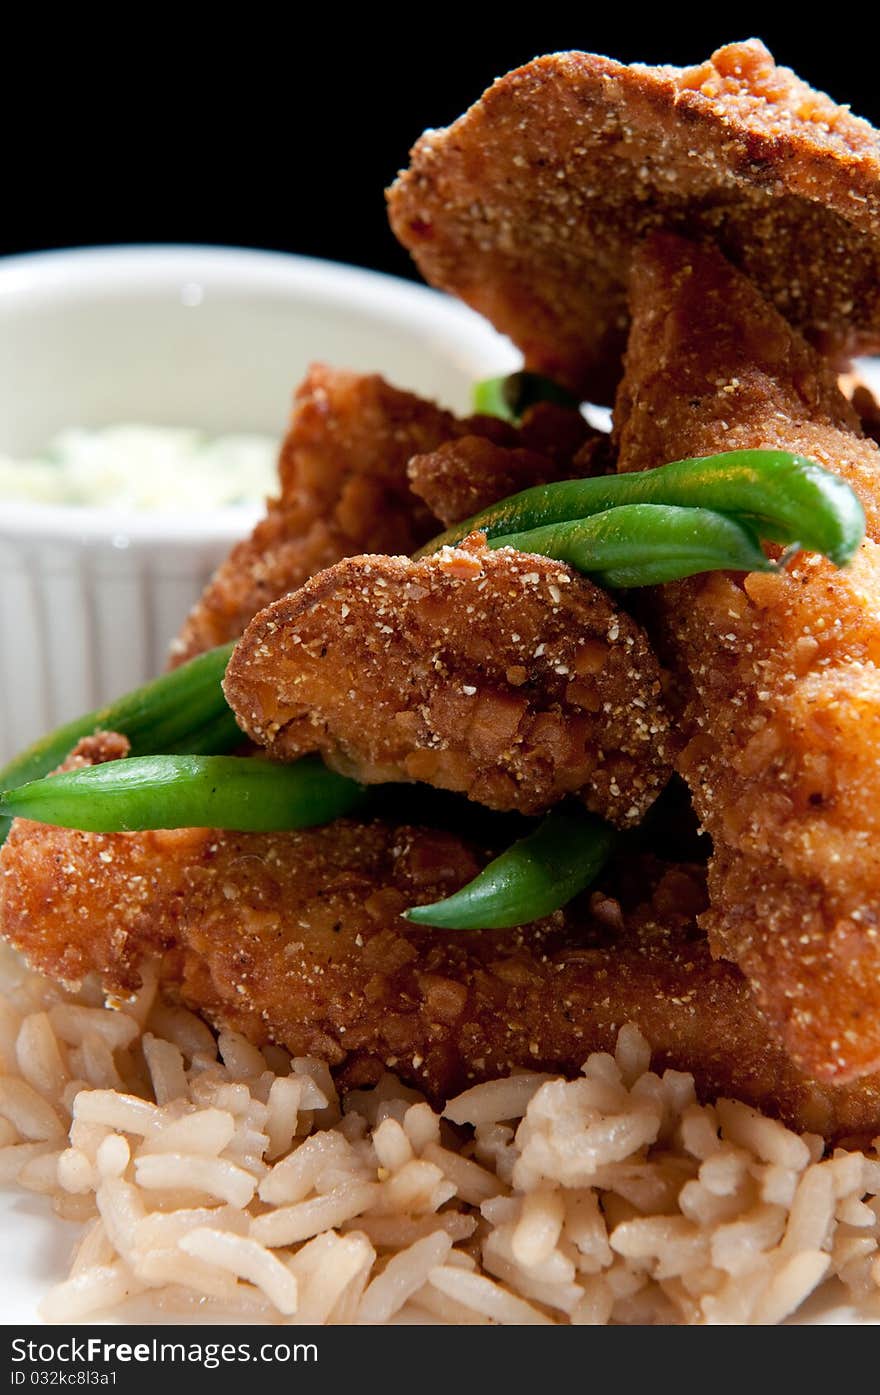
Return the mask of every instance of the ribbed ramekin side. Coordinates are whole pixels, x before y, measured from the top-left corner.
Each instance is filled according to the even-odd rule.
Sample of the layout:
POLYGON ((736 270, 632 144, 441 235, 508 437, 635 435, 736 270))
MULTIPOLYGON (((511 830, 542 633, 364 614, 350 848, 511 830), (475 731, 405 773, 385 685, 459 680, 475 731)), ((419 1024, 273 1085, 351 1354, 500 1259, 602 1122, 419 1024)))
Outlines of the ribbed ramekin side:
POLYGON ((126 546, 84 546, 78 542, 6 540, 0 552, 0 764, 55 726, 114 698, 163 671, 170 643, 210 575, 229 550, 228 540, 213 539, 179 544, 129 540, 126 546))

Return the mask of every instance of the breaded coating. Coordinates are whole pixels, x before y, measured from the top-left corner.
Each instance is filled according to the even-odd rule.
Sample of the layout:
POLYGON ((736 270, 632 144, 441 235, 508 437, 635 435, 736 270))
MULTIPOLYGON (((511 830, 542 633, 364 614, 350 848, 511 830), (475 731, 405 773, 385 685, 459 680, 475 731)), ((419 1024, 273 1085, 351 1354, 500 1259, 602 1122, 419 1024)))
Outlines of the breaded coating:
POLYGON ((332 767, 366 782, 420 781, 462 794, 491 808, 537 814, 568 794, 577 794, 591 810, 622 826, 638 822, 668 779, 670 762, 660 669, 640 629, 602 590, 564 564, 509 549, 488 550, 477 534, 466 548, 444 550, 418 561, 376 556, 347 559, 255 617, 232 656, 224 682, 225 694, 245 733, 277 759, 290 760, 317 750, 332 767))
POLYGON ((478 436, 466 436, 446 443, 433 452, 416 456, 410 461, 408 472, 412 488, 445 526, 463 521, 484 508, 520 490, 566 478, 577 477, 581 472, 569 462, 567 466, 529 450, 504 448, 478 436))
POLYGON ((521 1068, 575 1073, 591 1050, 612 1050, 620 1023, 634 1021, 652 1042, 658 1066, 692 1071, 704 1096, 727 1092, 827 1137, 875 1133, 880 1125, 880 1095, 876 1079, 842 1088, 805 1080, 773 1041, 736 966, 712 959, 693 917, 706 903, 701 869, 627 859, 570 912, 515 931, 446 932, 409 926, 398 914, 408 905, 446 894, 472 876, 482 857, 449 832, 346 821, 299 833, 263 835, 190 830, 166 834, 84 834, 17 821, 0 856, 0 930, 35 966, 70 983, 96 971, 114 996, 135 990, 145 960, 158 961, 164 995, 261 1044, 269 1040, 330 1062, 343 1086, 369 1083, 387 1066, 440 1100, 470 1084, 521 1068))
POLYGON ((710 869, 711 910, 703 919, 715 953, 737 960, 752 984, 760 1006, 800 1068, 821 1079, 844 1081, 880 1067, 880 515, 880 455, 874 442, 862 437, 855 414, 838 390, 832 372, 751 285, 718 254, 667 235, 652 239, 637 259, 632 290, 633 327, 617 412, 621 469, 646 469, 670 459, 735 448, 770 447, 799 451, 849 479, 866 507, 869 535, 850 567, 841 571, 814 555, 803 555, 782 574, 702 576, 658 591, 649 629, 678 686, 677 721, 686 743, 677 763, 715 847, 710 869))
POLYGON ((581 414, 550 403, 539 403, 528 411, 518 429, 508 427, 504 435, 488 427, 495 418, 477 417, 470 420, 478 434, 458 436, 431 452, 413 457, 407 469, 411 487, 445 526, 463 521, 484 508, 512 494, 534 486, 602 472, 610 438, 588 425, 581 414))
POLYGON ((314 365, 296 394, 290 427, 282 446, 279 463, 280 493, 250 536, 235 547, 215 575, 188 618, 173 649, 175 665, 239 636, 255 613, 343 557, 366 551, 411 552, 438 530, 428 510, 410 490, 405 468, 412 455, 432 450, 459 432, 456 418, 431 403, 390 386, 378 375, 361 375, 314 365))
POLYGON ((410 165, 389 192, 391 226, 428 281, 459 296, 486 316, 523 350, 528 366, 558 379, 594 401, 609 402, 619 376, 628 320, 626 290, 633 247, 651 230, 665 228, 714 243, 755 281, 790 321, 836 352, 880 346, 880 144, 874 129, 776 64, 762 43, 752 40, 720 48, 707 62, 692 68, 625 66, 604 57, 577 52, 544 56, 498 80, 473 107, 446 130, 428 130, 414 147, 410 165))
POLYGON ((606 435, 589 424, 579 409, 570 408, 551 401, 538 401, 528 408, 517 425, 500 417, 478 413, 457 422, 457 435, 482 437, 499 446, 527 450, 551 459, 559 465, 567 465, 580 454, 588 454, 597 437, 607 439, 606 435))

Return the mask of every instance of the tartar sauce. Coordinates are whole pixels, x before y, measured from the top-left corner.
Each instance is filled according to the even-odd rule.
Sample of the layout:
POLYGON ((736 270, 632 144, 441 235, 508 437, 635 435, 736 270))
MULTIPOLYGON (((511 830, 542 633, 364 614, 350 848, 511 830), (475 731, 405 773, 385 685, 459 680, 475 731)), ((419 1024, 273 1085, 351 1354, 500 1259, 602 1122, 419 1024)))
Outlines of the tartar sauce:
POLYGON ((252 434, 230 434, 212 438, 195 429, 122 424, 99 429, 68 429, 55 436, 42 454, 30 459, 16 459, 0 454, 0 500, 72 506, 99 506, 127 511, 192 512, 259 503, 277 488, 276 463, 279 443, 271 437, 252 434))

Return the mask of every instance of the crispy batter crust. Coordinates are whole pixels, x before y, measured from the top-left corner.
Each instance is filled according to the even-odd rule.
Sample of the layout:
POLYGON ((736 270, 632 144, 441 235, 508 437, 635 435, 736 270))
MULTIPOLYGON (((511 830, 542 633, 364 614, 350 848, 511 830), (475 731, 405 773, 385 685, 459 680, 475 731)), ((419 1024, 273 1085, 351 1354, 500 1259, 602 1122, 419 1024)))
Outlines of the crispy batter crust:
POLYGON ((530 408, 518 429, 491 417, 477 416, 461 424, 464 431, 469 424, 475 434, 464 434, 445 443, 436 450, 413 457, 407 468, 411 487, 445 526, 463 521, 484 508, 520 490, 562 479, 582 477, 609 469, 610 437, 588 426, 582 414, 545 401, 530 408))
POLYGON ((768 1033, 737 968, 711 958, 693 917, 706 903, 700 869, 628 859, 570 913, 519 930, 469 933, 417 929, 398 915, 406 905, 444 895, 472 876, 482 857, 449 833, 342 821, 322 829, 281 835, 238 835, 196 829, 166 834, 88 835, 17 821, 0 856, 0 930, 41 970, 70 982, 96 971, 115 995, 135 989, 144 960, 158 960, 165 994, 260 1043, 273 1039, 297 1054, 320 1054, 347 1084, 364 1084, 388 1066, 439 1098, 515 1067, 575 1072, 590 1051, 612 1049, 620 1023, 634 1020, 652 1041, 659 1066, 693 1071, 704 1094, 731 1093, 829 1137, 876 1132, 880 1119, 877 1081, 837 1089, 803 1079, 768 1033))
POLYGON ((523 348, 528 365, 558 378, 597 401, 608 401, 617 381, 627 326, 626 285, 632 248, 648 230, 665 227, 715 242, 792 321, 833 348, 880 344, 880 149, 874 129, 776 65, 763 45, 754 40, 720 48, 709 61, 695 68, 624 66, 605 58, 577 52, 544 56, 502 78, 451 128, 426 132, 389 195, 391 226, 429 281, 464 298, 523 348))
POLYGON ((296 394, 292 419, 279 459, 280 491, 250 537, 234 547, 193 609, 173 647, 172 664, 177 665, 214 646, 238 637, 256 613, 341 558, 363 552, 410 553, 438 531, 437 524, 460 504, 463 489, 479 490, 482 506, 504 496, 509 476, 518 479, 518 489, 554 478, 590 473, 595 459, 607 456, 607 438, 589 428, 580 413, 543 402, 530 410, 519 428, 484 414, 460 420, 423 399, 390 386, 378 375, 360 375, 314 365, 296 394), (461 469, 417 470, 411 480, 406 468, 412 456, 427 462, 442 444, 461 438, 485 442, 483 465, 497 468, 480 481, 472 468, 465 485, 461 469), (517 456, 513 470, 499 466, 509 450, 517 456), (493 444, 500 455, 490 456, 493 444), (426 479, 424 489, 414 481, 426 479))
POLYGON ((657 600, 651 634, 679 680, 679 721, 686 744, 678 762, 715 848, 710 875, 712 910, 703 919, 716 953, 735 959, 750 978, 761 1006, 798 1064, 819 1078, 845 1080, 880 1067, 880 547, 880 455, 874 443, 861 437, 855 414, 838 390, 831 372, 746 280, 718 255, 669 236, 658 236, 640 254, 633 279, 633 327, 617 412, 621 469, 650 468, 668 459, 739 447, 777 447, 800 451, 846 477, 859 493, 868 515, 868 538, 851 567, 841 572, 815 556, 803 556, 782 575, 710 576, 666 587, 657 600))
POLYGON ((466 436, 447 442, 436 450, 413 458, 407 466, 411 487, 445 526, 463 521, 488 506, 521 490, 563 479, 578 478, 592 473, 594 458, 598 457, 603 439, 598 432, 584 439, 573 455, 543 455, 533 450, 500 446, 481 436, 466 436))
POLYGON ((446 443, 435 451, 414 457, 409 464, 408 473, 412 488, 445 526, 465 520, 487 506, 523 489, 572 476, 552 460, 522 448, 508 449, 477 436, 467 436, 446 443))
POLYGON ((267 513, 249 538, 237 545, 221 566, 187 620, 174 647, 173 663, 180 663, 205 650, 239 636, 255 613, 340 558, 364 551, 411 552, 438 530, 428 510, 410 490, 405 468, 412 454, 432 450, 458 432, 456 418, 429 402, 391 387, 380 376, 352 374, 314 365, 297 392, 290 427, 280 452, 280 497, 269 501, 267 513))
POLYGON ((285 761, 317 749, 332 766, 368 782, 417 780, 462 793, 490 807, 537 814, 567 794, 578 794, 590 809, 621 825, 637 822, 665 784, 669 774, 668 725, 660 696, 661 673, 640 629, 603 591, 565 565, 505 548, 491 551, 477 534, 467 549, 446 549, 421 561, 373 556, 346 560, 255 617, 232 657, 224 684, 227 698, 248 736, 285 761))

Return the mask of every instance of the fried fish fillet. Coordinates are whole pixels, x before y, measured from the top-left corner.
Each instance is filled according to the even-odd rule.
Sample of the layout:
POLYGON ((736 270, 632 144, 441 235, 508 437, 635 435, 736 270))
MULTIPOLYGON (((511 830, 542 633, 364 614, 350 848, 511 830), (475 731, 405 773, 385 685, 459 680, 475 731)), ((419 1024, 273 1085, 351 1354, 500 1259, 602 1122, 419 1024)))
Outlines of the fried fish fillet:
POLYGON ((539 401, 528 407, 517 425, 495 416, 479 413, 460 422, 461 434, 480 436, 500 446, 532 452, 555 463, 561 469, 580 459, 591 460, 591 453, 598 443, 608 441, 607 434, 588 424, 580 410, 549 401, 539 401))
POLYGON ((446 443, 434 451, 414 457, 407 466, 411 487, 445 526, 465 520, 496 501, 532 485, 546 484, 563 477, 552 460, 520 448, 505 448, 479 436, 466 436, 446 443))
POLYGON ((639 627, 606 593, 566 565, 506 548, 490 551, 477 534, 467 548, 445 549, 419 561, 377 556, 347 559, 256 616, 235 650, 224 681, 225 694, 245 733, 277 759, 290 760, 317 749, 331 766, 366 782, 420 781, 460 793, 491 808, 534 814, 575 793, 592 809, 620 826, 638 822, 665 784, 670 772, 668 723, 662 701, 660 668, 639 627))
MULTIPOLYGON (((172 663, 179 664, 212 647, 238 637, 255 614, 276 599, 298 588, 312 575, 345 557, 364 552, 410 553, 433 535, 462 488, 458 480, 442 474, 423 489, 413 489, 406 467, 412 456, 428 459, 443 444, 463 436, 517 451, 519 489, 552 478, 589 473, 591 454, 608 439, 587 426, 579 412, 544 403, 532 407, 518 428, 484 414, 460 419, 415 395, 395 388, 376 375, 361 375, 314 365, 296 394, 292 419, 279 459, 280 491, 249 538, 235 546, 191 612, 173 648, 172 663), (534 463, 531 474, 520 452, 530 452, 534 463)), ((481 480, 481 498, 491 504, 506 492, 507 474, 502 470, 481 480)))
POLYGON ((575 1073, 591 1050, 612 1050, 620 1024, 633 1020, 651 1041, 658 1066, 692 1071, 704 1096, 730 1092, 799 1126, 833 1137, 875 1133, 880 1125, 880 1093, 876 1079, 837 1088, 803 1077, 773 1040, 736 966, 712 959, 693 917, 706 903, 701 868, 628 858, 591 897, 543 922, 511 931, 447 932, 411 927, 399 915, 406 906, 448 893, 472 876, 483 857, 448 832, 344 820, 320 829, 278 835, 234 834, 206 830, 110 835, 85 834, 17 821, 0 855, 0 932, 45 973, 72 983, 95 971, 117 996, 136 989, 145 961, 158 962, 164 994, 260 1044, 270 1040, 329 1061, 344 1085, 370 1083, 387 1066, 440 1100, 471 1083, 521 1068, 575 1073))
POLYGON ((868 520, 868 537, 850 567, 840 571, 816 556, 802 555, 780 575, 712 575, 669 586, 657 595, 648 629, 678 688, 676 719, 686 743, 677 763, 714 845, 709 881, 712 908, 703 919, 715 953, 736 960, 753 986, 759 1005, 799 1066, 818 1079, 847 1080, 880 1068, 880 547, 880 452, 861 432, 855 414, 839 391, 832 371, 719 253, 660 234, 637 257, 632 284, 633 326, 616 414, 621 469, 646 469, 677 458, 729 449, 771 447, 798 451, 845 477, 860 495, 868 520))
POLYGON ((580 412, 544 401, 529 408, 518 428, 493 418, 475 417, 470 422, 480 433, 460 435, 429 453, 414 456, 407 469, 411 487, 445 526, 461 522, 486 507, 521 490, 563 479, 580 478, 613 470, 609 436, 589 426, 580 412))
POLYGON ((522 447, 514 448, 500 446, 483 437, 465 436, 446 443, 433 452, 413 457, 409 464, 408 471, 411 487, 445 526, 460 522, 499 500, 525 489, 563 479, 580 478, 593 472, 593 463, 603 439, 597 433, 571 457, 553 458, 522 447))
POLYGON ((410 552, 438 531, 427 507, 411 492, 405 469, 411 456, 435 449, 460 431, 457 418, 415 395, 395 389, 377 375, 360 375, 314 365, 297 392, 290 427, 280 452, 280 497, 269 501, 267 516, 257 524, 251 536, 237 545, 215 575, 188 618, 174 647, 173 663, 181 663, 203 651, 238 637, 255 613, 343 557, 365 551, 410 552))
POLYGON ((609 402, 619 375, 628 319, 626 289, 633 246, 650 230, 666 227, 716 244, 753 279, 790 320, 833 349, 880 346, 880 139, 874 129, 779 66, 759 41, 721 47, 705 64, 685 69, 623 65, 603 57, 574 51, 542 57, 498 80, 472 108, 446 130, 428 130, 415 146, 408 166, 388 193, 392 227, 428 281, 459 296, 490 319, 523 350, 528 366, 558 378, 594 401, 609 402))

